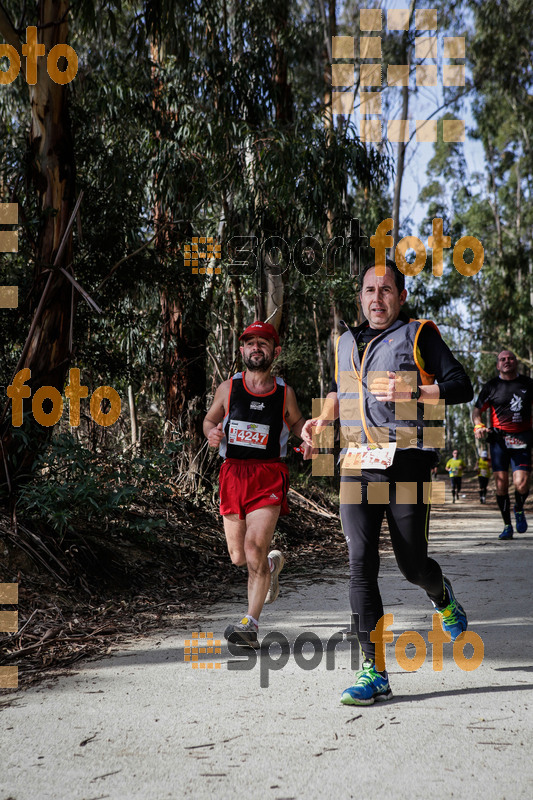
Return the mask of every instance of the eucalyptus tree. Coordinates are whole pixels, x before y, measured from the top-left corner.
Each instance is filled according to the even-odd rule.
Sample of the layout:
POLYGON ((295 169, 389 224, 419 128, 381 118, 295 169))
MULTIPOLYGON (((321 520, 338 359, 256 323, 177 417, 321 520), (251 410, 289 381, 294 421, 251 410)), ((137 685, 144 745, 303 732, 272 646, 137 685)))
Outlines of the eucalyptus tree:
MULTIPOLYGON (((26 84, 24 72, 10 85, 0 87, 1 125, 4 150, 0 163, 0 200, 19 203, 19 254, 2 258, 12 282, 19 284, 19 309, 2 313, 4 380, 6 386, 15 370, 30 367, 32 390, 49 385, 62 392, 69 365, 79 366, 91 390, 99 383, 109 383, 124 394, 131 380, 142 385, 145 364, 157 362, 159 348, 144 328, 137 337, 139 314, 148 319, 154 276, 149 276, 152 211, 147 207, 151 160, 148 145, 152 132, 152 84, 146 28, 131 3, 103 4, 82 1, 72 5, 44 0, 31 7, 25 5, 21 17, 17 3, 7 1, 0 6, 0 32, 17 52, 22 49, 27 26, 34 25, 47 53, 55 42, 70 42, 77 56, 78 71, 68 85, 54 82, 46 70, 46 57, 39 61, 36 84, 26 84), (71 214, 83 191, 75 219, 71 214)), ((20 436, 4 409, 3 445, 11 479, 19 473, 29 476, 35 454, 51 429, 38 425, 28 412, 20 436)))
MULTIPOLYGON (((283 0, 272 2, 229 3, 220 1, 201 4, 179 3, 179 24, 172 26, 168 13, 153 19, 152 35, 157 46, 157 107, 160 114, 154 152, 154 203, 169 231, 159 250, 159 259, 173 260, 191 241, 192 236, 212 235, 221 247, 220 276, 194 276, 185 268, 165 284, 165 303, 170 299, 174 327, 169 339, 175 343, 170 363, 174 392, 178 397, 173 416, 178 420, 187 409, 197 421, 202 387, 197 383, 192 393, 191 369, 200 382, 209 347, 209 371, 218 379, 228 374, 235 357, 236 333, 252 316, 271 317, 282 332, 307 326, 313 312, 300 288, 302 277, 292 256, 296 247, 302 263, 302 236, 314 235, 325 244, 329 239, 346 235, 353 204, 345 191, 348 180, 354 188, 363 180, 370 187, 386 174, 385 159, 363 147, 351 127, 340 125, 327 132, 324 126, 324 101, 323 24, 314 5, 283 0), (168 26, 156 25, 161 18, 168 26)), ((328 272, 322 269, 321 291, 314 300, 322 324, 329 314, 328 272)))
MULTIPOLYGON (((28 28, 38 26, 38 44, 36 55, 40 56, 39 47, 48 55, 53 46, 67 43, 69 32, 69 5, 67 0, 40 0, 30 8, 25 5, 21 13, 19 3, 0 2, 0 33, 9 47, 11 72, 22 62, 23 68, 12 83, 0 85, 0 91, 8 94, 1 101, 8 114, 14 114, 16 102, 25 96, 25 117, 28 127, 24 154, 25 177, 31 181, 32 200, 23 207, 23 215, 30 219, 37 213, 40 222, 31 226, 33 277, 24 305, 32 323, 23 348, 18 354, 17 369, 28 368, 31 373, 30 384, 33 391, 48 385, 61 390, 71 354, 73 317, 77 299, 72 280, 72 239, 71 218, 75 201, 75 166, 72 135, 69 114, 69 85, 57 77, 51 77, 47 59, 42 57, 27 60, 23 58, 28 28)), ((15 171, 13 144, 21 141, 17 120, 9 117, 3 120, 8 161, 4 155, 3 199, 18 203, 23 192, 21 182, 24 170, 15 171)), ((34 443, 29 448, 13 437, 11 422, 3 412, 1 432, 4 455, 0 468, 8 482, 15 466, 11 457, 17 451, 17 469, 26 469, 33 459, 34 443)), ((30 425, 34 437, 42 439, 47 431, 40 426, 30 425)))
POLYGON ((516 350, 528 367, 533 369, 532 318, 533 296, 533 146, 532 138, 533 114, 531 99, 533 88, 533 69, 531 57, 533 50, 533 32, 530 25, 523 23, 531 14, 530 4, 524 0, 502 3, 491 1, 481 3, 476 0, 470 3, 474 15, 475 31, 471 47, 472 68, 477 95, 474 111, 477 138, 482 142, 485 154, 487 183, 486 195, 491 214, 492 235, 489 262, 493 284, 487 289, 491 303, 491 315, 496 324, 492 326, 492 337, 487 328, 487 335, 516 350))
MULTIPOLYGON (((374 188, 379 196, 387 174, 387 160, 362 146, 351 127, 343 123, 324 128, 324 28, 317 6, 293 0, 239 2, 92 2, 81 0, 69 7, 43 0, 13 23, 16 2, 7 0, 1 4, 0 33, 14 42, 28 24, 37 23, 39 36, 69 38, 79 57, 79 73, 69 86, 52 86, 41 70, 35 89, 20 82, 1 97, 5 152, 0 163, 0 198, 19 201, 22 222, 20 255, 13 258, 24 299, 12 325, 3 316, 4 350, 9 367, 31 366, 33 389, 43 384, 62 390, 65 374, 72 360, 94 381, 103 377, 123 394, 133 386, 148 399, 158 401, 161 385, 168 428, 188 441, 190 457, 198 449, 207 382, 226 376, 234 361, 237 333, 251 317, 278 313, 280 327, 304 354, 303 371, 317 376, 315 350, 301 347, 303 335, 320 344, 320 331, 329 329, 330 290, 342 296, 354 289, 349 270, 333 274, 326 256, 314 275, 302 236, 311 235, 324 245, 338 238, 328 250, 330 260, 347 232, 358 194, 374 188), (208 264, 222 271, 195 275, 184 263, 185 247, 204 235, 214 237, 222 252, 208 264), (74 176, 84 195, 76 225, 64 235, 75 197, 74 176), (32 319, 38 321, 31 331, 27 353, 21 358, 21 345, 32 319), (50 101, 30 104, 31 92, 50 101), (67 245, 57 258, 61 236, 67 245), (31 280, 25 263, 35 265, 31 280)), ((25 450, 29 459, 43 431, 31 427, 25 450)), ((4 446, 9 451, 11 428, 6 424, 4 446)))
POLYGON ((453 269, 450 256, 445 281, 420 281, 425 300, 448 310, 449 320, 460 338, 468 335, 478 357, 478 367, 484 377, 493 367, 493 354, 504 346, 516 350, 528 368, 533 366, 532 336, 533 270, 531 225, 533 212, 533 164, 530 137, 533 115, 530 100, 533 77, 530 58, 533 47, 533 39, 529 27, 522 24, 528 3, 470 2, 472 29, 469 34, 467 51, 473 83, 472 108, 474 123, 469 136, 482 144, 484 159, 484 173, 469 175, 461 144, 440 142, 435 145, 434 156, 427 168, 431 177, 421 196, 422 201, 429 201, 427 233, 431 233, 429 222, 434 215, 444 217, 453 242, 463 235, 476 236, 484 247, 484 266, 474 278, 464 279, 453 269))

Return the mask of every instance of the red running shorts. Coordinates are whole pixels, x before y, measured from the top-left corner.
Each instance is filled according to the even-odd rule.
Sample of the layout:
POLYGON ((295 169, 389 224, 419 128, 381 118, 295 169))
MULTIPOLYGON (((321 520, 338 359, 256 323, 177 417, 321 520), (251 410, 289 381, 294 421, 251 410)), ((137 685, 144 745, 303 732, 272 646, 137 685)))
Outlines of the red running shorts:
POLYGON ((254 459, 226 459, 220 469, 219 483, 220 511, 221 515, 238 514, 240 520, 244 520, 247 514, 259 508, 270 505, 281 506, 280 515, 285 515, 289 513, 287 494, 289 486, 289 470, 285 463, 279 461, 267 462, 254 459))

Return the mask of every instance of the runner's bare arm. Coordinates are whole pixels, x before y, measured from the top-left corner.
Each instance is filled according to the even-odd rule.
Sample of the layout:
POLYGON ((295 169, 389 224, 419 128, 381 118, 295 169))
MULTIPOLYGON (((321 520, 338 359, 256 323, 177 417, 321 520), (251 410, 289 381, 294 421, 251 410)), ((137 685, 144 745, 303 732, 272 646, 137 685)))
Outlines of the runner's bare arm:
MULTIPOLYGON (((287 386, 287 391, 285 415, 285 420, 291 431, 293 433, 300 438, 302 438, 302 433, 301 433, 305 420, 298 406, 294 391, 291 387, 287 386)), ((308 459, 311 453, 311 449, 306 443, 304 446, 303 455, 304 459, 308 459)))
POLYGON ((303 440, 307 445, 312 446, 312 430, 315 426, 319 428, 330 425, 332 421, 338 417, 339 413, 339 406, 336 392, 329 392, 325 399, 321 413, 319 417, 307 420, 303 426, 301 436, 303 440))
POLYGON ((482 417, 482 413, 480 409, 474 406, 472 413, 472 418, 474 426, 474 432, 475 438, 479 439, 484 437, 487 433, 487 429, 482 417))
POLYGON ((212 404, 205 417, 203 423, 203 431, 208 441, 210 447, 218 447, 221 441, 224 437, 224 433, 222 429, 222 421, 225 415, 228 404, 230 382, 228 379, 218 386, 212 404))
POLYGON ((289 386, 287 386, 286 402, 285 407, 285 421, 291 430, 292 433, 301 438, 301 431, 304 424, 305 420, 298 406, 294 390, 289 386))
POLYGON ((474 424, 474 425, 479 424, 483 424, 482 421, 482 417, 480 409, 476 407, 474 407, 472 413, 472 420, 474 424))

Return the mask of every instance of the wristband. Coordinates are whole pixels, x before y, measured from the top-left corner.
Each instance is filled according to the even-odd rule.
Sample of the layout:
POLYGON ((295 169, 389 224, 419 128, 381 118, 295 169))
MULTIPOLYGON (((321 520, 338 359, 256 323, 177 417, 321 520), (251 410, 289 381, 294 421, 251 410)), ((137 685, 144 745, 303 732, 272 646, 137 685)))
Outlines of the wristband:
POLYGON ((480 423, 474 425, 474 431, 479 430, 477 429, 485 428, 485 425, 480 423))
POLYGON ((411 394, 411 399, 419 400, 421 395, 421 390, 420 386, 417 386, 416 391, 412 391, 411 394))

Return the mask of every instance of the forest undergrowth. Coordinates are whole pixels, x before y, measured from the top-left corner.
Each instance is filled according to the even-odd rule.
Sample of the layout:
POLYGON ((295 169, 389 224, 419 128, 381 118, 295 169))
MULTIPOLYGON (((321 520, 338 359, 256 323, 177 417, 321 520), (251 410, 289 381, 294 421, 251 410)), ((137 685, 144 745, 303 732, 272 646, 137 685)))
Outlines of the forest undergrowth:
MULTIPOLYGON (((58 435, 40 459, 35 478, 18 489, 17 500, 0 515, 0 582, 18 582, 18 605, 2 607, 19 611, 18 632, 1 635, 2 664, 19 666, 19 687, 28 686, 84 658, 103 654, 127 636, 136 635, 170 624, 177 615, 190 613, 229 595, 243 584, 243 570, 230 564, 217 503, 217 458, 211 458, 200 486, 192 494, 183 486, 183 448, 175 443, 142 455, 92 452, 67 433, 58 435)), ((306 572, 322 565, 326 554, 329 565, 344 559, 344 542, 338 518, 335 488, 324 479, 310 479, 310 467, 294 460, 291 466, 290 515, 279 520, 273 544, 290 554, 286 574, 306 572)))

